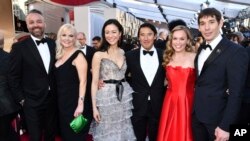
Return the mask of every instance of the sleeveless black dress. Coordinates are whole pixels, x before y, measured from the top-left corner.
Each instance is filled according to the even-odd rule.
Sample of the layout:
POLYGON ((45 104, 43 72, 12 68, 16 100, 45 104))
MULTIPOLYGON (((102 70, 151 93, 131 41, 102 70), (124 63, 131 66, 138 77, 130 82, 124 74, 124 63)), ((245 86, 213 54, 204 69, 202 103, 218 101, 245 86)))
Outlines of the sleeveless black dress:
POLYGON ((58 106, 59 112, 60 128, 63 141, 84 141, 84 132, 76 133, 70 128, 70 123, 74 118, 74 112, 77 107, 78 103, 79 93, 79 79, 76 67, 72 65, 72 61, 77 57, 79 53, 82 53, 82 51, 78 50, 77 51, 73 53, 65 63, 55 69, 55 73, 57 88, 58 106))

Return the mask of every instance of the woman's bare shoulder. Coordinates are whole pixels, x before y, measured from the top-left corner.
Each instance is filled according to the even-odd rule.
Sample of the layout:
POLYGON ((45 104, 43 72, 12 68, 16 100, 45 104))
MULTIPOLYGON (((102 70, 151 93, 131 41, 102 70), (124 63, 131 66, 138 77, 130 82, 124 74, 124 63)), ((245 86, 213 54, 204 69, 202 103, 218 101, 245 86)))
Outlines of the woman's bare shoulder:
POLYGON ((96 53, 95 51, 94 58, 99 58, 100 59, 104 57, 105 57, 105 52, 99 51, 97 51, 96 53))

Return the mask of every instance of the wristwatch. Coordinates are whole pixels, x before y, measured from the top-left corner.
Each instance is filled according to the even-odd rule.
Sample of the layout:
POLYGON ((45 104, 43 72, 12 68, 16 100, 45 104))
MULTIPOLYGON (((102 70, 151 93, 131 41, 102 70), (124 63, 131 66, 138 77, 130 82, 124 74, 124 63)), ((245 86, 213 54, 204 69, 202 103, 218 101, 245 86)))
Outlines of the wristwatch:
POLYGON ((84 101, 84 96, 80 96, 80 98, 79 96, 80 100, 84 101))

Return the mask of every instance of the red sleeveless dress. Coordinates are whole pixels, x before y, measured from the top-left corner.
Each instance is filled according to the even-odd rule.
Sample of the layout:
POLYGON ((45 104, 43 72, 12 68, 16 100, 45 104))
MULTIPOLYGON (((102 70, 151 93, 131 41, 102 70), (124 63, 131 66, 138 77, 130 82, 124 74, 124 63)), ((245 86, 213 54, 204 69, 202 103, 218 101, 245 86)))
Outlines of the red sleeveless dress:
POLYGON ((191 115, 193 103, 194 89, 196 76, 195 69, 193 68, 184 68, 179 66, 175 67, 171 66, 167 66, 166 69, 166 75, 168 82, 168 87, 164 101, 161 114, 159 126, 158 135, 157 141, 193 141, 191 123, 191 115))

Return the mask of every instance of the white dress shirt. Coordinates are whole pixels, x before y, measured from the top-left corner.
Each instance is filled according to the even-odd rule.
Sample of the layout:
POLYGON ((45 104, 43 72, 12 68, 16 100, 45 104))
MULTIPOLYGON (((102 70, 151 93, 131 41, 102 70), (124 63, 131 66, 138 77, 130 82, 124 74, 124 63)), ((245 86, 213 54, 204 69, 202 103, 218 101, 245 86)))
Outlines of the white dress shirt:
POLYGON ((41 40, 31 35, 31 37, 34 41, 36 45, 38 50, 43 62, 45 68, 47 73, 49 72, 49 67, 51 58, 49 48, 47 43, 41 43, 38 45, 37 46, 36 40, 41 40))
POLYGON ((205 62, 212 52, 222 39, 222 36, 219 34, 209 45, 211 46, 212 50, 211 50, 208 48, 204 49, 206 50, 202 49, 198 57, 198 70, 199 76, 201 72, 204 64, 205 62))
POLYGON ((87 51, 86 47, 87 48, 86 44, 85 46, 81 46, 80 50, 84 53, 85 56, 86 54, 86 49, 87 51))
POLYGON ((146 77, 147 81, 149 85, 150 86, 151 86, 157 71, 159 66, 158 55, 156 50, 154 46, 148 51, 154 51, 153 55, 152 56, 148 54, 143 55, 143 50, 146 50, 142 47, 141 46, 140 53, 140 61, 141 67, 145 77, 146 77))

